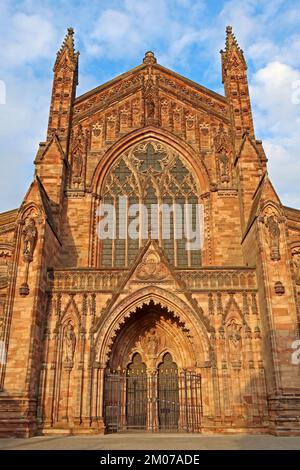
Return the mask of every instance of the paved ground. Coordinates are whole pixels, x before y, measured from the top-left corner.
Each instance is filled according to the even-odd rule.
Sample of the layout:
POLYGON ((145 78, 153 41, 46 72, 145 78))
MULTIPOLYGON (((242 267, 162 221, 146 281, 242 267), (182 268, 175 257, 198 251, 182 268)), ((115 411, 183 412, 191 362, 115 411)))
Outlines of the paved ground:
POLYGON ((63 436, 34 437, 29 439, 15 438, 4 438, 0 439, 0 449, 5 450, 71 450, 75 449, 84 450, 162 450, 212 450, 216 449, 223 450, 267 450, 271 449, 286 450, 300 450, 300 437, 250 436, 242 435, 234 436, 183 434, 137 434, 130 433, 126 434, 115 434, 100 436, 63 436))

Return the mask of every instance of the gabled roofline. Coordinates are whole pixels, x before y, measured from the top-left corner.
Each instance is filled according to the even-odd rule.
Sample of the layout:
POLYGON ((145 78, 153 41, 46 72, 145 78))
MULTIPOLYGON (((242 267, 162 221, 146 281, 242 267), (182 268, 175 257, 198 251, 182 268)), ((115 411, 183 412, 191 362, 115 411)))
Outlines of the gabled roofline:
POLYGON ((110 86, 127 77, 147 67, 147 65, 146 64, 142 64, 138 66, 129 70, 129 71, 123 73, 102 84, 83 94, 75 98, 74 102, 74 106, 75 105, 83 101, 93 95, 104 90, 110 86))
POLYGON ((222 101, 222 102, 227 103, 227 101, 226 97, 214 91, 209 89, 202 85, 186 77, 185 77, 178 73, 159 64, 156 64, 152 66, 161 70, 166 73, 170 74, 183 81, 187 83, 188 85, 214 97, 215 98, 222 101))
MULTIPOLYGON (((77 97, 74 101, 74 105, 78 104, 97 93, 102 91, 121 80, 122 80, 150 66, 143 63, 138 66, 133 68, 128 71, 121 74, 93 89, 77 97)), ((209 95, 223 103, 227 103, 226 97, 197 83, 190 79, 183 76, 178 73, 159 64, 156 63, 151 65, 152 68, 160 70, 165 73, 173 76, 178 79, 183 81, 192 88, 196 88, 197 90, 209 95)))
POLYGON ((4 226, 14 222, 17 219, 19 208, 15 208, 17 209, 14 209, 0 213, 0 226, 4 226))

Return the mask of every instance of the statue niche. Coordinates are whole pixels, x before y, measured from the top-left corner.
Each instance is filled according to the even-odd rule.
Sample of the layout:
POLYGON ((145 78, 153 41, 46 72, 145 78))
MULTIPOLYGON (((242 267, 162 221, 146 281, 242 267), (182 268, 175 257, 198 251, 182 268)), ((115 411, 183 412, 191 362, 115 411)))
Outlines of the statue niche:
POLYGON ((29 219, 23 230, 22 234, 23 236, 23 242, 24 246, 23 250, 24 260, 29 262, 32 261, 34 251, 37 239, 37 231, 35 221, 33 218, 29 218, 29 219))
POLYGON ((280 249, 279 245, 280 241, 280 230, 279 225, 277 219, 275 215, 270 215, 267 219, 266 226, 268 230, 269 235, 270 255, 271 260, 275 261, 280 260, 280 249))
POLYGON ((24 275, 23 281, 20 287, 19 292, 21 296, 25 296, 29 294, 28 275, 29 277, 29 265, 33 260, 33 256, 37 241, 38 237, 38 234, 35 221, 32 217, 29 217, 22 231, 23 247, 23 258, 25 266, 24 275))
POLYGON ((76 345, 76 336, 75 334, 73 325, 69 322, 66 327, 64 333, 64 360, 65 364, 68 364, 73 365, 73 362, 76 345))

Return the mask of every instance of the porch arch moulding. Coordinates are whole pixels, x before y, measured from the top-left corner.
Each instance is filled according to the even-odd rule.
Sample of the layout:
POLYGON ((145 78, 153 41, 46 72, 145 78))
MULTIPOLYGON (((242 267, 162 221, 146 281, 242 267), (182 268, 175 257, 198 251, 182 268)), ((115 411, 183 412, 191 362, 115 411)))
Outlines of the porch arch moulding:
POLYGON ((96 328, 95 351, 95 358, 101 365, 106 366, 113 343, 118 333, 125 321, 135 314, 136 310, 140 307, 153 301, 155 305, 159 305, 164 308, 167 308, 170 313, 176 318, 177 317, 194 336, 193 341, 197 340, 198 335, 202 348, 204 357, 203 358, 204 362, 210 363, 212 359, 210 342, 208 332, 198 313, 193 310, 188 304, 173 294, 155 286, 151 286, 137 291, 120 301, 115 307, 113 306, 109 311, 105 312, 103 318, 100 318, 96 328))
MULTIPOLYGON (((146 367, 151 369, 156 368, 163 362, 163 356, 169 352, 176 363, 179 369, 187 369, 195 367, 201 353, 201 348, 192 342, 184 330, 184 326, 180 327, 172 314, 168 311, 172 318, 173 322, 168 318, 160 317, 157 323, 153 326, 153 316, 148 317, 149 313, 139 320, 137 331, 133 313, 128 322, 133 321, 126 327, 121 328, 112 346, 111 352, 110 363, 112 369, 116 369, 120 366, 124 371, 132 362, 135 354, 139 354, 146 365, 146 367), (157 334, 163 344, 158 346, 158 350, 155 354, 156 358, 150 356, 144 346, 143 341, 152 328, 155 328, 157 334)), ((161 314, 158 309, 158 313, 161 314)))

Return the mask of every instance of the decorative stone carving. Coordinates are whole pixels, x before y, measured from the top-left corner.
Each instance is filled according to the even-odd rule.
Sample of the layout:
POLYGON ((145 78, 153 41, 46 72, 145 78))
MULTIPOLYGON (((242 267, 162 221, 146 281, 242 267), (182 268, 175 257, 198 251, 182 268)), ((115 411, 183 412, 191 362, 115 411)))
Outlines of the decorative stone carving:
POLYGON ((214 137, 214 143, 217 161, 217 168, 220 182, 222 183, 226 182, 226 183, 230 181, 230 160, 229 158, 232 150, 232 146, 231 141, 229 135, 225 132, 223 123, 219 124, 219 128, 214 137))
POLYGON ((76 338, 73 325, 69 322, 66 327, 64 333, 64 362, 69 364, 73 364, 74 355, 76 346, 76 338))
POLYGON ((285 288, 281 281, 277 281, 274 286, 275 293, 278 295, 283 295, 285 292, 285 288))
POLYGON ((84 114, 88 111, 92 111, 94 107, 97 107, 97 110, 106 108, 110 104, 115 103, 116 99, 132 94, 136 91, 141 88, 143 77, 142 73, 138 73, 128 79, 124 80, 120 83, 118 82, 115 86, 111 86, 108 90, 106 89, 91 97, 87 99, 82 102, 76 104, 73 111, 76 118, 79 118, 80 114, 84 114))
POLYGON ((228 182, 229 180, 229 159, 226 153, 222 153, 219 157, 219 161, 220 175, 221 182, 228 182))
POLYGON ((151 75, 144 81, 144 87, 143 92, 145 107, 145 124, 152 125, 158 124, 157 114, 158 114, 157 104, 158 102, 158 89, 156 83, 151 75))
POLYGON ((217 312, 219 315, 223 315, 223 311, 222 298, 221 292, 217 292, 217 312))
POLYGON ((249 306, 247 294, 245 291, 243 294, 243 313, 244 315, 248 315, 249 313, 249 306))
POLYGON ((148 51, 147 53, 146 51, 143 61, 143 63, 147 65, 152 65, 156 63, 157 61, 153 52, 152 51, 148 51))
POLYGON ((190 103, 194 107, 199 109, 212 110, 212 109, 221 116, 225 116, 228 112, 228 108, 223 104, 212 98, 206 94, 201 92, 197 92, 192 88, 188 86, 184 86, 179 83, 160 71, 157 75, 157 79, 161 87, 170 91, 177 96, 185 101, 190 103))
POLYGON ((300 285, 300 247, 293 249, 292 254, 292 259, 295 276, 296 283, 299 285, 300 285))
POLYGON ((214 294, 210 293, 208 295, 208 307, 209 315, 214 315, 214 302, 213 295, 214 294))
POLYGON ((91 146, 91 150, 100 150, 102 145, 103 130, 103 126, 102 122, 99 122, 92 125, 92 133, 91 146))
POLYGON ((141 104, 140 99, 136 98, 133 100, 132 101, 132 126, 135 127, 139 126, 140 124, 140 116, 141 112, 140 107, 141 109, 141 104))
POLYGON ((114 141, 114 140, 116 136, 116 131, 117 117, 115 113, 113 111, 113 113, 108 116, 107 115, 106 126, 106 140, 110 142, 114 141))
POLYGON ((127 131, 129 126, 129 122, 130 110, 129 103, 125 103, 120 110, 120 132, 125 132, 127 131))
POLYGON ((167 277, 168 271, 164 264, 161 261, 159 255, 155 251, 151 250, 145 256, 141 264, 137 270, 136 275, 138 279, 145 280, 161 280, 167 277))
POLYGON ((37 239, 37 231, 35 221, 33 218, 29 218, 28 221, 23 229, 22 233, 23 237, 23 249, 24 261, 26 261, 31 262, 33 258, 33 255, 37 239))
POLYGON ((160 339, 155 328, 153 328, 142 338, 141 343, 141 345, 144 351, 147 356, 152 358, 157 356, 159 345, 160 347, 160 339))
POLYGON ((188 111, 185 113, 185 117, 186 135, 187 141, 191 142, 191 143, 195 142, 196 138, 196 116, 195 114, 188 111))
POLYGON ((173 130, 176 132, 180 133, 182 130, 182 109, 178 106, 175 104, 173 104, 173 110, 172 108, 173 118, 173 130))
POLYGON ((29 270, 29 265, 32 261, 34 252, 38 237, 38 234, 35 221, 32 217, 29 217, 26 222, 24 227, 22 231, 23 245, 23 258, 25 265, 25 269, 23 283, 22 283, 19 291, 21 296, 25 296, 29 294, 28 278, 29 270))
POLYGON ((200 138, 200 147, 202 152, 206 152, 206 151, 210 150, 210 131, 209 124, 205 122, 203 122, 199 124, 200 138))
POLYGON ((86 157, 89 139, 89 132, 86 128, 85 132, 80 124, 72 136, 72 150, 71 154, 72 170, 72 184, 77 187, 83 182, 84 176, 85 159, 86 157))
POLYGON ((257 304, 256 295, 257 294, 253 293, 251 295, 251 301, 252 313, 255 315, 259 314, 258 313, 258 308, 257 304))
POLYGON ((242 340, 240 332, 241 332, 241 326, 234 318, 229 321, 229 322, 227 326, 228 338, 229 342, 229 346, 231 353, 235 354, 240 352, 242 345, 242 340))
POLYGON ((280 260, 280 249, 279 245, 280 241, 280 230, 278 222, 277 216, 272 214, 267 219, 265 224, 267 229, 268 229, 269 236, 270 256, 271 260, 280 260))
POLYGON ((162 117, 166 117, 167 116, 168 118, 169 114, 169 101, 167 99, 163 99, 161 102, 161 113, 162 117))
POLYGON ((83 165, 83 160, 82 155, 78 152, 74 154, 73 155, 73 181, 76 182, 80 182, 81 180, 83 165))

